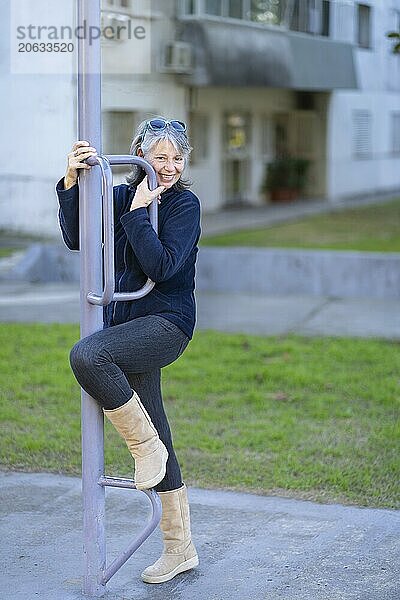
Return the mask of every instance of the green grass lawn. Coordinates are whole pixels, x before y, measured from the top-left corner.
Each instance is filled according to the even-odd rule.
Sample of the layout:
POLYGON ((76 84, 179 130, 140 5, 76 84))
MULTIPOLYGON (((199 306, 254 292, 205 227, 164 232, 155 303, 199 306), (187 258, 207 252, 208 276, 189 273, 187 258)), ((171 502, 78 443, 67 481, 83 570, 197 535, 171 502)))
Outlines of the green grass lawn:
MULTIPOLYGON (((245 490, 331 502, 336 501, 383 507, 399 507, 399 409, 400 355, 398 343, 378 340, 284 337, 265 337, 208 332, 197 332, 183 357, 163 370, 164 399, 174 434, 175 445, 187 484, 208 487, 245 490)), ((70 370, 68 358, 69 349, 78 338, 78 327, 70 325, 46 325, 0 324, 1 399, 0 465, 5 469, 80 473, 80 424, 79 389, 70 370)), ((106 460, 109 475, 132 476, 132 461, 123 442, 107 421, 106 426, 106 460)))
POLYGON ((345 210, 305 218, 295 222, 214 236, 203 237, 201 245, 214 246, 288 247, 372 251, 400 252, 400 198, 387 203, 345 210))
POLYGON ((0 259, 3 258, 11 256, 14 252, 16 252, 15 248, 0 247, 0 259))

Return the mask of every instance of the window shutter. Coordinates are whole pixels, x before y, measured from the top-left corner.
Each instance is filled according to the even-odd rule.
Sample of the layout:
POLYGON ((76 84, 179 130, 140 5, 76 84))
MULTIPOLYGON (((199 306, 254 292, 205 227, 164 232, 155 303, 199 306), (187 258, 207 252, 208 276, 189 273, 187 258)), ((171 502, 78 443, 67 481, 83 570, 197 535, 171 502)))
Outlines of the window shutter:
POLYGON ((392 147, 391 149, 393 154, 400 154, 400 111, 392 112, 391 126, 392 134, 392 147))
POLYGON ((353 154, 355 158, 369 158, 372 153, 372 119, 370 111, 366 110, 353 110, 353 154))

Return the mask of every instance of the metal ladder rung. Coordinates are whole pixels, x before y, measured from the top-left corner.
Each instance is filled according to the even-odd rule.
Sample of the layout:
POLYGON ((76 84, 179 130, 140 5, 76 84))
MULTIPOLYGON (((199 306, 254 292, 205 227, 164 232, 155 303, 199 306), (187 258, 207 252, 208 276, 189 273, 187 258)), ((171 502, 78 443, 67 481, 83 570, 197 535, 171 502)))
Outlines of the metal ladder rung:
POLYGON ((127 488, 132 489, 137 489, 135 485, 134 480, 124 478, 105 476, 101 476, 98 481, 99 485, 106 487, 106 486, 113 487, 127 488))

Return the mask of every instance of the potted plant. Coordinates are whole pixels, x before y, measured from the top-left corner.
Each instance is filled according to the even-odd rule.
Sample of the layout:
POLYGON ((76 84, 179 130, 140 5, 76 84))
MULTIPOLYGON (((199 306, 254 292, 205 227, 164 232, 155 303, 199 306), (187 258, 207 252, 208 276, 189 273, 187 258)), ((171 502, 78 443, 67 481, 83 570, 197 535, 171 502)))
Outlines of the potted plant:
POLYGON ((280 157, 268 164, 262 190, 269 192, 269 199, 273 202, 285 202, 295 200, 305 188, 310 161, 305 159, 290 157, 280 157))

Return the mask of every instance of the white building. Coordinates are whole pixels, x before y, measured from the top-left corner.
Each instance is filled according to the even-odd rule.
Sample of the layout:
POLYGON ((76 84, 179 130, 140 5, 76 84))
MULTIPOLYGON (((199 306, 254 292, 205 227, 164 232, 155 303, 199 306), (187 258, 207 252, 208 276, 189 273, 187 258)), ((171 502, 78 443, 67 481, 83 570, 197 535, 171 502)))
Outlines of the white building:
MULTIPOLYGON (((131 39, 104 40, 103 49, 105 72, 103 79, 103 153, 127 153, 135 125, 146 116, 161 114, 187 121, 194 151, 188 172, 206 212, 237 203, 259 204, 265 201, 261 189, 267 164, 280 152, 310 159, 312 167, 306 194, 333 202, 354 195, 400 190, 400 56, 391 54, 392 43, 386 37, 387 32, 400 29, 400 0, 371 0, 360 3, 350 0, 103 0, 103 26, 113 26, 130 20, 133 27, 142 24, 149 33, 147 58, 134 50, 131 39)), ((67 153, 76 137, 76 78, 72 75, 27 75, 11 73, 7 58, 0 66, 0 80, 2 84, 3 148, 0 164, 0 228, 58 234, 54 183, 65 171, 67 153)), ((10 0, 0 0, 3 19, 0 45, 9 44, 10 0)), ((74 10, 74 1, 56 4, 68 23, 74 10)), ((117 182, 125 178, 121 170, 114 175, 117 182)))

